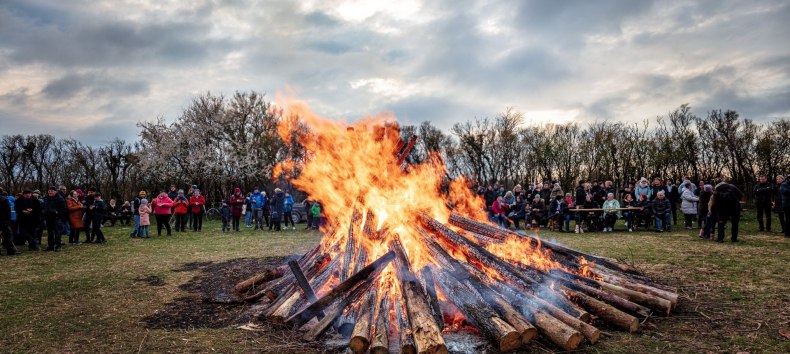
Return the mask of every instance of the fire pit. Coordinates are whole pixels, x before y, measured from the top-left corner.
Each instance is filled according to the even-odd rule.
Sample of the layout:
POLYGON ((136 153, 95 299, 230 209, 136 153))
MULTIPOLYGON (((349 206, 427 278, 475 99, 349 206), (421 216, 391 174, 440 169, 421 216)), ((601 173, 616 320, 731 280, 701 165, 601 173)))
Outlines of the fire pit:
MULTIPOLYGON (((280 109, 290 124, 283 124, 280 132, 284 139, 304 145, 308 155, 294 184, 322 204, 327 220, 320 243, 302 257, 274 269, 262 269, 259 274, 238 284, 235 291, 246 294, 254 318, 301 330, 305 340, 316 340, 332 333, 342 336, 352 352, 447 353, 446 337, 461 328, 482 334, 501 353, 520 349, 538 336, 564 350, 576 350, 584 341, 594 345, 600 337, 599 323, 632 333, 638 330, 640 318, 669 315, 678 302, 676 289, 656 283, 629 266, 610 259, 590 255, 526 234, 519 234, 488 223, 479 198, 470 191, 464 178, 451 179, 438 155, 433 155, 425 162, 414 166, 404 162, 416 139, 401 141, 398 125, 384 118, 369 118, 349 126, 316 116, 300 103, 292 103, 280 109), (298 123, 310 131, 295 138, 291 135, 298 123)), ((280 166, 280 172, 291 171, 294 166, 280 166)))

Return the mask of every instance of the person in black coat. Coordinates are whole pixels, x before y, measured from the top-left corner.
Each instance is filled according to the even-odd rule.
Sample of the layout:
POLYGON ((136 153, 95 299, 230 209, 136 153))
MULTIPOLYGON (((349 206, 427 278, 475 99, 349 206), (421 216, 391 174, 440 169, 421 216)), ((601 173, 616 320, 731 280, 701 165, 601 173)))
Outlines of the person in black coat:
POLYGON ((93 194, 94 199, 91 208, 92 214, 90 219, 91 223, 91 239, 98 243, 106 243, 106 239, 101 229, 101 224, 103 220, 106 216, 107 210, 107 206, 106 202, 102 198, 101 193, 97 192, 93 194))
POLYGON ((283 214, 284 202, 284 194, 282 190, 278 188, 276 188, 270 202, 271 206, 271 220, 269 230, 272 231, 281 231, 281 219, 283 214))
POLYGON ((67 223, 68 214, 65 200, 58 194, 57 187, 53 187, 48 188, 47 195, 44 199, 42 214, 46 222, 47 236, 48 241, 46 251, 58 251, 61 249, 63 225, 65 221, 67 223))
POLYGON ((93 204, 95 201, 94 195, 96 192, 96 188, 92 187, 88 189, 83 202, 84 214, 85 233, 87 238, 86 243, 91 243, 94 241, 93 238, 94 233, 92 231, 93 226, 92 222, 94 211, 93 204))
POLYGON ((727 221, 731 222, 731 242, 737 242, 741 209, 740 201, 742 200, 743 196, 742 192, 735 186, 725 182, 721 182, 714 187, 713 198, 712 212, 716 214, 716 218, 718 226, 717 242, 723 242, 724 238, 724 231, 727 221))
MULTIPOLYGON (((563 195, 557 195, 553 201, 551 201, 549 209, 549 213, 558 226, 558 231, 563 233, 563 222, 565 221, 565 217, 568 212, 568 206, 565 200, 563 195)), ((566 226, 566 231, 570 231, 566 226)))
POLYGON ((8 255, 13 255, 17 253, 17 251, 13 241, 14 235, 10 226, 11 224, 11 216, 12 212, 11 205, 6 192, 0 187, 0 239, 7 252, 8 255))
POLYGON ((778 199, 776 203, 777 207, 777 213, 779 214, 783 227, 784 238, 790 238, 790 181, 785 179, 785 177, 780 175, 776 179, 778 186, 778 199))
POLYGON ((41 221, 41 212, 42 206, 38 199, 34 198, 31 191, 29 189, 23 191, 22 198, 16 200, 15 204, 15 208, 17 216, 18 226, 22 235, 26 240, 28 244, 28 248, 35 251, 40 250, 40 246, 35 235, 36 235, 36 231, 41 221))
POLYGON ((670 201, 671 205, 671 209, 673 225, 677 225, 677 209, 681 194, 678 188, 678 186, 673 183, 672 179, 668 179, 665 181, 666 185, 665 187, 666 191, 666 198, 670 201))
POLYGON ((671 231, 671 204, 669 200, 665 197, 665 192, 662 190, 657 193, 655 198, 652 203, 652 207, 655 220, 656 231, 658 232, 671 231))
POLYGON ((771 232, 772 220, 771 214, 772 200, 775 193, 776 193, 774 185, 767 180, 766 176, 760 175, 758 181, 760 182, 753 187, 753 192, 757 214, 757 218, 759 226, 759 231, 766 231, 771 232), (764 215, 767 220, 764 222, 764 215))

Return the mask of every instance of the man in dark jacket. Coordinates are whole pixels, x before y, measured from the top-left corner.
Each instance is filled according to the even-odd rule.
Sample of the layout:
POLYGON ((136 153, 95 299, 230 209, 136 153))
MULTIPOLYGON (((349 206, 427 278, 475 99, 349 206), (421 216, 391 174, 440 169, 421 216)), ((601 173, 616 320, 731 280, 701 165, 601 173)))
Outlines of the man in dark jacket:
POLYGON ((271 199, 271 223, 269 229, 271 232, 273 227, 274 231, 281 231, 281 219, 283 215, 284 201, 284 194, 280 188, 276 188, 273 195, 271 199))
POLYGON ((92 214, 90 221, 91 225, 91 230, 92 234, 91 239, 95 239, 95 243, 106 243, 105 237, 101 229, 101 224, 102 220, 106 217, 107 210, 107 206, 106 202, 102 198, 102 194, 98 192, 93 194, 94 199, 91 206, 92 214))
POLYGON ((484 194, 485 205, 486 209, 488 212, 489 220, 493 220, 493 214, 491 208, 494 202, 497 198, 497 194, 493 187, 494 186, 488 185, 486 190, 484 194))
POLYGON ((90 187, 87 191, 84 200, 83 204, 84 212, 84 221, 86 237, 87 238, 86 243, 92 243, 93 241, 94 234, 92 231, 92 223, 94 211, 93 204, 95 202, 94 193, 96 193, 96 188, 90 187))
POLYGON ((585 202, 586 198, 586 192, 584 188, 585 181, 580 179, 575 189, 575 204, 577 205, 581 205, 585 202))
POLYGON ((655 217, 655 221, 656 231, 660 232, 667 231, 671 231, 671 204, 669 200, 665 197, 665 191, 659 191, 656 195, 656 199, 654 199, 652 203, 653 213, 655 217))
POLYGON ((42 214, 46 223, 48 241, 46 251, 60 251, 62 239, 62 231, 63 223, 67 221, 68 214, 65 200, 59 195, 56 187, 53 186, 48 189, 46 197, 44 199, 42 214))
POLYGON ((735 186, 725 182, 721 182, 714 187, 713 202, 713 207, 712 211, 716 214, 716 218, 718 223, 718 229, 717 242, 723 242, 724 238, 724 231, 727 221, 731 221, 731 242, 737 242, 739 221, 740 220, 741 208, 740 202, 743 197, 742 192, 735 186))
POLYGON ((671 209, 673 225, 677 225, 677 209, 678 203, 680 199, 680 193, 678 189, 678 186, 673 183, 672 179, 668 179, 665 181, 666 185, 665 187, 666 191, 666 198, 670 201, 671 205, 671 209))
POLYGON ((27 242, 30 250, 38 251, 40 248, 39 242, 36 237, 36 231, 41 221, 41 204, 38 199, 34 198, 31 191, 28 189, 23 191, 22 198, 16 200, 15 205, 20 232, 27 242))
POLYGON ((777 209, 782 211, 782 215, 780 215, 781 220, 783 220, 783 230, 785 238, 790 238, 790 181, 785 179, 785 177, 780 175, 781 176, 777 176, 778 190, 778 194, 779 198, 776 203, 777 209))
POLYGON ((0 187, 0 239, 7 252, 8 255, 13 255, 17 253, 17 251, 13 241, 14 236, 11 229, 11 205, 6 192, 0 187))
POLYGON ((771 232, 772 221, 771 212, 772 200, 775 193, 775 186, 767 180, 766 176, 760 175, 758 181, 760 182, 753 187, 753 192, 757 214, 757 218, 759 226, 759 231, 766 231, 771 232), (767 220, 764 224, 764 215, 767 220))

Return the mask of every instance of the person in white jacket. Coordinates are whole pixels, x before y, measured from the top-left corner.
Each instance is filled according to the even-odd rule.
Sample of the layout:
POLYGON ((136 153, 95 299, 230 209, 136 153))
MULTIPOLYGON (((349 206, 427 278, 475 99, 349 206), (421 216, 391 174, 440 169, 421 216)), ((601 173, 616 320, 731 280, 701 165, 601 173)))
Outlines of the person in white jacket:
POLYGON ((685 225, 687 230, 691 230, 693 221, 696 219, 696 215, 698 211, 698 206, 699 198, 693 192, 694 184, 688 181, 683 185, 681 196, 681 209, 684 215, 685 225))

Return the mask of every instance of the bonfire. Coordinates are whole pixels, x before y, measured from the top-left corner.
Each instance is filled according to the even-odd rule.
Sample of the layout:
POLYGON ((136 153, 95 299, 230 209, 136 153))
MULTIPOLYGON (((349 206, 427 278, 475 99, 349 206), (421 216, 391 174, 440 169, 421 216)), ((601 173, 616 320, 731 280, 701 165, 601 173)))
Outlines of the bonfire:
MULTIPOLYGON (((244 295, 257 319, 277 323, 304 332, 303 339, 312 341, 331 336, 346 338, 349 350, 356 352, 448 353, 447 336, 460 332, 483 336, 497 351, 506 352, 523 348, 537 338, 565 350, 575 350, 585 341, 591 345, 600 340, 599 324, 629 332, 636 332, 642 319, 652 315, 668 316, 679 301, 676 289, 656 283, 629 266, 610 259, 590 255, 541 239, 536 235, 513 232, 488 222, 482 200, 473 193, 464 177, 451 178, 438 154, 430 155, 425 162, 413 165, 405 161, 417 137, 402 141, 399 127, 391 117, 370 117, 349 125, 317 116, 298 101, 279 106, 286 121, 279 130, 285 141, 291 141, 294 123, 309 127, 309 133, 297 137, 308 153, 294 185, 321 203, 327 221, 319 244, 299 258, 277 268, 261 270, 259 274, 236 285, 236 291, 244 295)), ((294 166, 283 165, 278 172, 291 171, 294 166)))

